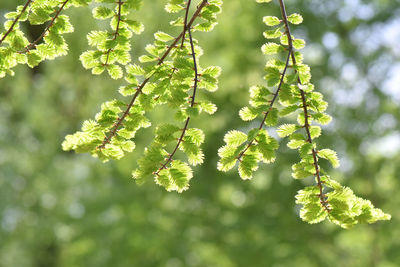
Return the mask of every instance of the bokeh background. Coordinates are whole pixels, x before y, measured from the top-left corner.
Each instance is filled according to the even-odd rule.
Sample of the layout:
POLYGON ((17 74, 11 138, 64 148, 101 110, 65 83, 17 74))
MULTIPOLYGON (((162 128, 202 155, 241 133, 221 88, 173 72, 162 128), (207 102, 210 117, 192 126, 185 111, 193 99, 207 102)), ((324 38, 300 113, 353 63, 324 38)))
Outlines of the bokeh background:
MULTIPOLYGON (((308 225, 300 220, 293 196, 309 181, 296 181, 290 177, 290 166, 299 159, 297 153, 287 149, 283 139, 275 164, 263 165, 252 181, 241 181, 236 172, 222 173, 216 170, 217 150, 223 143, 223 134, 230 129, 248 129, 249 125, 238 118, 238 110, 247 103, 249 86, 262 82, 264 59, 260 51, 266 26, 261 22, 264 15, 280 15, 277 3, 262 5, 247 0, 225 1, 219 24, 213 33, 195 33, 205 51, 202 66, 218 65, 223 68, 219 92, 206 95, 218 104, 220 110, 212 117, 204 115, 191 124, 204 129, 207 137, 204 147, 207 158, 202 166, 196 167, 190 190, 182 194, 168 193, 151 181, 139 187, 129 176, 146 144, 150 142, 154 127, 141 131, 136 140, 137 150, 122 160, 104 164, 88 155, 80 155, 60 150, 65 135, 79 130, 84 119, 93 118, 102 102, 118 97, 117 89, 124 82, 113 81, 107 76, 93 76, 80 65, 79 55, 88 48, 85 36, 91 29, 100 29, 108 26, 92 19, 90 8, 68 9, 76 31, 66 36, 70 49, 69 56, 46 62, 32 70, 24 66, 16 67, 16 75, 0 80, 0 267, 101 266, 231 267, 238 266, 370 266, 391 267, 400 266, 400 196, 399 192, 400 154, 399 108, 400 104, 400 0, 344 0, 340 1, 302 0, 286 0, 288 13, 300 12, 306 20, 293 30, 295 35, 306 39, 305 59, 312 69, 313 81, 330 103, 328 111, 334 118, 320 139, 322 145, 336 149, 341 159, 341 167, 330 172, 334 178, 351 187, 358 195, 372 200, 375 205, 392 214, 392 220, 371 225, 359 225, 348 231, 326 222, 316 225, 308 225)), ((136 63, 146 44, 152 42, 154 32, 161 29, 167 32, 176 33, 167 22, 172 18, 162 9, 166 1, 146 1, 136 18, 145 23, 146 29, 142 35, 134 37, 132 57, 136 63)), ((0 1, 1 15, 25 1, 0 1)), ((42 31, 41 27, 30 27, 25 30, 33 37, 42 31)), ((161 109, 152 113, 152 118, 162 121, 165 116, 161 109)))

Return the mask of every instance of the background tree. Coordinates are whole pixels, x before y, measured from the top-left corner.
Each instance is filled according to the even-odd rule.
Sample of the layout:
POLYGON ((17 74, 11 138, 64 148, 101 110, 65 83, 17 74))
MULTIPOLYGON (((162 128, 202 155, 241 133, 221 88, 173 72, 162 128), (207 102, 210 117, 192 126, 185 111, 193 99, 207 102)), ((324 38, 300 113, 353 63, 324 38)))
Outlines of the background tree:
MULTIPOLYGON (((46 62, 32 71, 23 67, 16 67, 16 77, 1 79, 1 156, 0 207, 1 212, 0 257, 4 266, 132 266, 222 266, 267 265, 326 266, 397 266, 400 261, 397 241, 393 238, 399 234, 397 205, 400 199, 397 195, 399 155, 398 111, 399 99, 396 93, 396 75, 399 55, 395 45, 399 41, 398 1, 345 1, 341 2, 301 1, 287 1, 288 12, 301 11, 305 22, 294 33, 307 40, 306 61, 311 67, 314 82, 330 103, 328 111, 336 120, 326 131, 323 144, 335 148, 342 160, 341 175, 331 174, 343 183, 357 189, 357 193, 393 215, 392 221, 372 226, 358 226, 350 231, 343 231, 327 224, 309 226, 295 216, 299 207, 294 204, 293 195, 305 185, 290 178, 290 166, 298 156, 282 146, 275 164, 261 167, 253 181, 242 183, 235 173, 223 174, 215 171, 218 147, 222 145, 225 129, 244 129, 248 126, 237 119, 237 112, 246 102, 249 86, 261 82, 260 70, 265 65, 258 48, 265 42, 261 32, 266 28, 260 21, 263 16, 278 13, 278 5, 260 6, 250 1, 230 1, 225 3, 218 27, 211 33, 197 36, 207 54, 201 59, 204 65, 220 65, 224 70, 220 78, 220 90, 211 98, 220 108, 212 119, 199 119, 194 123, 206 131, 207 140, 202 148, 209 157, 201 167, 196 167, 197 177, 191 183, 191 190, 179 196, 167 192, 151 183, 142 186, 128 185, 127 175, 143 150, 142 144, 149 143, 153 128, 138 133, 136 154, 129 155, 121 161, 104 165, 86 155, 76 156, 61 151, 60 145, 65 135, 80 127, 83 118, 92 117, 99 104, 114 97, 116 89, 120 84, 105 77, 94 77, 82 68, 77 58, 88 46, 84 37, 96 24, 99 29, 105 26, 88 16, 84 8, 67 10, 76 31, 65 36, 70 48, 69 56, 46 62)), ((145 44, 152 42, 152 33, 165 26, 164 0, 145 4, 137 19, 147 26, 140 38, 135 38, 132 59, 141 55, 145 44)), ((3 12, 15 9, 15 3, 0 3, 3 12)), ((167 117, 162 110, 151 115, 160 121, 167 117)), ((33 39, 38 31, 35 27, 29 29, 33 39)))

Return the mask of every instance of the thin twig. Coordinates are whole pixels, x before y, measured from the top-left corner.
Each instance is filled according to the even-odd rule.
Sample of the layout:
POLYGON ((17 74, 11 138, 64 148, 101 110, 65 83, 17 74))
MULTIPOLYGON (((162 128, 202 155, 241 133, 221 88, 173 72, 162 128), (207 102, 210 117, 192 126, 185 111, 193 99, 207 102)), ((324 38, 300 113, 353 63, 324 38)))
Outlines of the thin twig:
POLYGON ((19 15, 16 17, 8 30, 4 35, 0 41, 0 45, 13 30, 14 27, 19 20, 22 15, 28 7, 29 5, 33 0, 28 0, 24 6, 23 7, 19 15))
POLYGON ((182 40, 181 47, 182 49, 184 44, 185 38, 185 36, 187 28, 187 23, 188 15, 191 3, 191 0, 188 0, 187 6, 186 9, 185 17, 184 22, 184 27, 182 40))

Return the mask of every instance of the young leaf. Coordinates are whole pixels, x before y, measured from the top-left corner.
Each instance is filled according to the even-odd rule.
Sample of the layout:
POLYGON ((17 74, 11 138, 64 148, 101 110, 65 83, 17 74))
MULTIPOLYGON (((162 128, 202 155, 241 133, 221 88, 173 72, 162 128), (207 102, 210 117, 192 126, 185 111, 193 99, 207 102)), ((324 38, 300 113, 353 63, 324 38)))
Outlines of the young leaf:
POLYGON ((301 24, 303 21, 303 19, 301 15, 296 13, 289 15, 287 18, 290 23, 295 24, 301 24))
POLYGON ((274 16, 266 16, 263 18, 263 22, 267 25, 270 26, 274 26, 280 24, 280 19, 274 16))
POLYGON ((225 134, 224 139, 225 143, 229 146, 237 147, 244 143, 247 139, 247 135, 244 133, 240 131, 234 130, 232 130, 225 134))
POLYGON ((334 168, 335 168, 339 167, 340 163, 339 162, 339 158, 338 160, 336 152, 330 149, 321 149, 323 150, 318 150, 318 156, 327 160, 331 163, 334 168))
POLYGON ((298 128, 299 127, 293 124, 283 124, 285 125, 281 125, 278 129, 277 132, 279 136, 280 137, 282 138, 290 135, 295 132, 298 128))

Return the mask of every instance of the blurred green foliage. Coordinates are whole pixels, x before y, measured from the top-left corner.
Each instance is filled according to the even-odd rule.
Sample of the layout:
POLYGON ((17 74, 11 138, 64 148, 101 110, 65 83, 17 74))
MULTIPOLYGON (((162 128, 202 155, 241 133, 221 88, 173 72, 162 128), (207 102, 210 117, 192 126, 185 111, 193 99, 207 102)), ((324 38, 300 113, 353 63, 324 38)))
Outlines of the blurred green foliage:
MULTIPOLYGON (((389 267, 400 266, 399 186, 400 156, 398 73, 400 69, 398 43, 400 39, 399 0, 304 1, 286 0, 288 13, 298 12, 304 16, 304 23, 294 31, 296 35, 307 40, 306 61, 311 67, 315 85, 325 96, 330 104, 328 111, 334 118, 334 122, 326 128, 320 142, 336 149, 343 165, 331 176, 352 188, 358 195, 372 200, 374 204, 392 215, 392 221, 358 226, 350 230, 343 230, 331 224, 308 225, 298 218, 299 207, 294 204, 294 195, 303 185, 290 177, 290 166, 297 160, 297 154, 281 145, 276 162, 261 168, 253 180, 242 182, 235 172, 224 174, 216 170, 217 150, 223 143, 222 137, 226 130, 248 127, 236 114, 248 101, 248 86, 262 82, 263 57, 259 48, 264 42, 262 16, 279 14, 278 5, 260 5, 252 1, 225 1, 219 24, 211 34, 195 34, 205 51, 203 65, 218 65, 223 68, 219 91, 209 97, 220 107, 213 117, 202 116, 192 123, 205 130, 206 140, 204 146, 206 161, 202 166, 196 167, 190 190, 182 194, 170 193, 150 182, 138 187, 129 176, 143 150, 143 146, 151 141, 154 126, 137 134, 137 151, 122 160, 105 164, 86 155, 62 152, 61 145, 64 136, 79 129, 83 120, 92 117, 103 101, 117 97, 120 83, 105 76, 93 76, 81 66, 79 55, 88 48, 85 36, 91 29, 107 27, 91 18, 90 10, 85 8, 67 10, 76 31, 66 36, 70 49, 68 56, 43 63, 33 70, 18 66, 14 77, 6 77, 0 81, 0 266, 165 266, 169 267, 192 266, 375 266, 389 267)), ((168 15, 163 9, 165 1, 146 1, 139 18, 146 26, 144 33, 134 39, 132 57, 136 60, 157 30, 171 31, 168 15)), ((2 1, 0 8, 1 15, 15 8, 13 1, 2 1)), ((154 110, 152 117, 160 121, 169 119, 164 109, 154 110)), ((35 27, 27 29, 33 38, 41 30, 35 27)))

